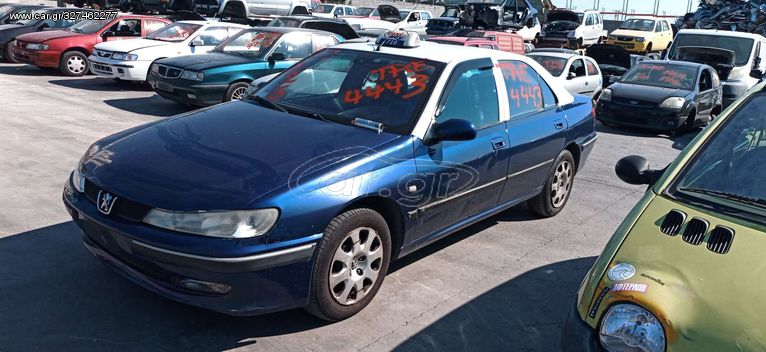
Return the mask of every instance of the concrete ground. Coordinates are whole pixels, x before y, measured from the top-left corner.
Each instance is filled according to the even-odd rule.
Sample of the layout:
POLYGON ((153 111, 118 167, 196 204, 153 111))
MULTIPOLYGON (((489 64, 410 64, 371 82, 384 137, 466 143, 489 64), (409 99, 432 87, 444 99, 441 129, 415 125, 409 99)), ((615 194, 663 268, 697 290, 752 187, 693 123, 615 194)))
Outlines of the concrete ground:
POLYGON ((632 154, 643 155, 659 168, 668 164, 693 136, 689 134, 675 138, 607 128, 599 125, 600 137, 584 171, 578 175, 567 208, 556 218, 538 220, 521 206, 502 213, 447 238, 395 263, 375 300, 361 314, 340 323, 326 324, 299 310, 257 317, 230 317, 168 301, 135 286, 97 262, 80 244, 80 233, 70 221, 61 201, 62 184, 86 148, 99 138, 135 125, 189 110, 161 98, 143 86, 92 77, 71 78, 25 65, 0 64, 0 283, 0 351, 218 351, 222 350, 265 351, 376 351, 395 350, 407 351, 460 350, 483 351, 557 351, 562 320, 572 304, 578 285, 616 227, 640 197, 645 187, 625 185, 614 176, 613 166, 619 158, 632 154))

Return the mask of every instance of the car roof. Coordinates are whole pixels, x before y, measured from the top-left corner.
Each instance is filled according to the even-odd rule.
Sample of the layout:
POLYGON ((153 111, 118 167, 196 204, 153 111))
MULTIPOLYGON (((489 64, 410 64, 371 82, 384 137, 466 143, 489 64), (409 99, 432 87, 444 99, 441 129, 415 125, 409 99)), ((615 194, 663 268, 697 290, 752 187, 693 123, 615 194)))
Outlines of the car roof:
POLYGON ((583 56, 581 55, 572 53, 568 53, 549 51, 537 51, 533 50, 526 55, 529 56, 544 56, 560 58, 564 59, 568 59, 572 57, 583 56))
POLYGON ((670 60, 644 60, 639 63, 644 64, 659 64, 685 66, 692 67, 696 67, 698 68, 704 66, 704 67, 708 67, 710 65, 705 64, 686 61, 670 60))
POLYGON ((711 29, 681 29, 678 34, 693 34, 712 35, 745 38, 760 39, 764 39, 763 35, 752 33, 742 32, 722 31, 711 29))
POLYGON ((303 21, 301 22, 316 21, 338 23, 346 24, 347 22, 340 20, 332 18, 321 17, 308 15, 290 15, 286 16, 280 16, 275 19, 293 19, 303 21))
POLYGON ((277 33, 285 33, 300 32, 313 33, 327 35, 335 35, 333 33, 326 31, 310 29, 293 27, 274 27, 265 26, 261 27, 250 27, 245 29, 250 30, 259 30, 277 33))

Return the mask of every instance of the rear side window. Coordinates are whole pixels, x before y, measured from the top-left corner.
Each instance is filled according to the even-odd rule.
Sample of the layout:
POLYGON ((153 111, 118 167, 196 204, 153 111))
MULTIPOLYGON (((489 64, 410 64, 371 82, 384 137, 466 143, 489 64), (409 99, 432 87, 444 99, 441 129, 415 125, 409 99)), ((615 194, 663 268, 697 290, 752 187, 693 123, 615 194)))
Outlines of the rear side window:
POLYGON ((599 75, 599 72, 597 66, 592 62, 588 60, 586 60, 587 71, 589 76, 595 76, 599 75))
POLYGON ((530 66, 523 62, 517 61, 500 61, 498 65, 503 75, 507 91, 511 118, 515 118, 528 115, 543 110, 545 106, 543 91, 540 84, 540 78, 537 72, 530 66))
POLYGON ((227 39, 229 35, 228 28, 224 27, 212 27, 205 30, 201 33, 199 37, 203 42, 205 46, 215 46, 221 43, 227 39))
POLYGON ((422 18, 423 20, 427 20, 432 18, 430 14, 426 12, 423 12, 422 14, 422 18))
POLYGON ((141 37, 141 19, 123 19, 111 26, 109 30, 115 33, 115 36, 122 37, 141 37))
POLYGON ((348 7, 344 8, 345 12, 346 15, 353 15, 354 11, 352 8, 348 7))
POLYGON ((291 35, 287 38, 282 40, 282 42, 274 49, 274 53, 281 53, 285 54, 286 59, 298 59, 308 57, 311 53, 312 45, 311 36, 303 34, 301 35, 291 35))

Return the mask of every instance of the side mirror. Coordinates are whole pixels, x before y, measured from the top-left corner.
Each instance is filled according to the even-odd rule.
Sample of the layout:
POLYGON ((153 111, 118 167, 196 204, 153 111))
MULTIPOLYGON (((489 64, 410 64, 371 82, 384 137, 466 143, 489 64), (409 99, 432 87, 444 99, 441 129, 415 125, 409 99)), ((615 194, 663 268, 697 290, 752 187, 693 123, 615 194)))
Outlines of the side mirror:
POLYGON ((441 141, 463 141, 476 139, 477 131, 471 122, 461 119, 451 119, 446 121, 436 124, 431 131, 426 144, 431 145, 441 141))
POLYGON ((576 73, 572 72, 569 72, 567 76, 567 80, 571 80, 577 77, 576 73))
POLYGON ((764 74, 761 70, 757 69, 752 69, 750 72, 750 77, 760 80, 763 79, 764 74))
POLYGON ((277 52, 275 52, 270 55, 267 60, 272 64, 277 61, 281 61, 286 60, 286 56, 285 53, 277 52))
POLYGON ((103 39, 104 38, 114 37, 115 36, 115 32, 111 31, 105 31, 102 35, 103 39))
POLYGON ((627 183, 637 185, 650 185, 657 181, 662 174, 662 170, 651 170, 649 162, 644 157, 633 155, 620 159, 615 166, 615 173, 621 180, 627 183))
POLYGON ((197 39, 192 40, 189 45, 193 47, 202 46, 204 46, 204 41, 201 39, 197 38, 197 39))

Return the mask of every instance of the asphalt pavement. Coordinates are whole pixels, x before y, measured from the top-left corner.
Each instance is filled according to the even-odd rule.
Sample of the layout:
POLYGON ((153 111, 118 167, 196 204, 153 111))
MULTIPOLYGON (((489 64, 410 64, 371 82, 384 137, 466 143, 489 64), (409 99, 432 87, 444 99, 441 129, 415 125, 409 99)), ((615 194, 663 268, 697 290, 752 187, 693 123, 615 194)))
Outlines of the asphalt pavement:
POLYGON ((537 219, 522 205, 474 225, 397 262, 372 303, 357 316, 335 324, 325 323, 300 310, 255 317, 231 317, 172 302, 150 293, 120 277, 91 257, 80 243, 81 234, 69 218, 61 199, 63 183, 87 147, 99 138, 142 123, 191 110, 155 95, 147 86, 92 77, 74 78, 24 65, 0 64, 0 281, 0 351, 389 351, 557 351, 562 320, 573 303, 579 283, 621 220, 639 199, 646 187, 623 184, 613 173, 616 160, 630 154, 644 155, 654 166, 665 167, 693 137, 693 133, 675 137, 598 126, 599 138, 584 170, 576 178, 572 195, 564 212, 551 219, 537 219))

